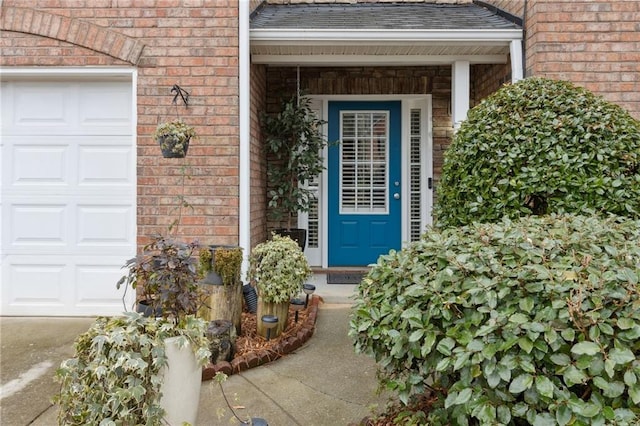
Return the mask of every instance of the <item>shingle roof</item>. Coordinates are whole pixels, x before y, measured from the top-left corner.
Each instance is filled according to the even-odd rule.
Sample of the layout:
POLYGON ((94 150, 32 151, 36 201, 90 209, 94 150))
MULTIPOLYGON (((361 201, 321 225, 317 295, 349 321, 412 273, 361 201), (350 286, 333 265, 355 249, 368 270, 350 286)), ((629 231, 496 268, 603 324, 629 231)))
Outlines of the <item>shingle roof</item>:
POLYGON ((463 29, 476 30, 521 29, 518 25, 476 4, 388 3, 353 3, 351 4, 303 4, 285 5, 265 4, 251 19, 251 29, 333 29, 337 30, 362 29, 400 30, 404 29, 417 30, 444 30, 463 29))

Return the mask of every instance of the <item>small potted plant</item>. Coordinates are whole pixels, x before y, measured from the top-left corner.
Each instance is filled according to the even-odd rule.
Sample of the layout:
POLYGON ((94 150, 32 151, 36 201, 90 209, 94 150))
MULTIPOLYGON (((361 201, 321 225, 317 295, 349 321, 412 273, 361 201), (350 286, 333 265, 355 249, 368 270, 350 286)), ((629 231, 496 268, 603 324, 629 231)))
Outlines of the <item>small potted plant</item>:
POLYGON ((267 329, 261 321, 262 315, 272 315, 278 317, 278 324, 272 331, 271 337, 276 337, 286 329, 290 299, 301 292, 303 283, 311 276, 312 272, 306 259, 298 244, 289 237, 273 234, 271 239, 256 246, 252 251, 249 260, 248 280, 255 286, 258 294, 257 324, 258 334, 266 338, 267 329))
POLYGON ((208 340, 203 333, 198 340, 181 338, 181 330, 188 324, 198 324, 198 329, 206 330, 208 322, 195 316, 204 301, 205 294, 198 282, 196 254, 199 246, 196 242, 184 243, 162 236, 156 236, 144 248, 142 253, 124 264, 128 271, 118 282, 118 288, 124 285, 138 292, 139 298, 147 301, 151 312, 160 314, 157 327, 174 330, 173 336, 165 334, 164 345, 156 349, 167 354, 169 368, 163 370, 161 393, 162 397, 161 404, 166 413, 169 424, 180 424, 184 421, 194 423, 197 416, 201 374, 201 365, 196 354, 208 348, 208 340))
POLYGON ((152 238, 151 242, 144 247, 141 254, 127 261, 124 266, 129 272, 118 281, 117 288, 126 285, 137 291, 139 301, 145 301, 151 312, 158 314, 168 320, 179 322, 187 315, 195 315, 202 304, 204 299, 204 294, 197 282, 196 253, 199 247, 197 242, 183 243, 164 236, 159 235, 152 238))
POLYGON ((182 158, 186 156, 191 139, 196 137, 195 128, 185 123, 182 119, 179 118, 171 121, 160 123, 152 135, 158 142, 162 151, 163 157, 168 158, 182 158))
MULTIPOLYGON (((157 320, 153 317, 145 317, 132 311, 121 316, 97 318, 88 331, 77 337, 74 344, 75 356, 64 361, 56 371, 55 379, 61 384, 59 392, 53 397, 53 402, 59 405, 58 423, 68 425, 108 424, 139 425, 182 424, 166 408, 171 391, 167 382, 167 367, 174 371, 181 383, 171 388, 187 399, 199 400, 200 366, 196 370, 196 374, 185 377, 184 365, 190 365, 191 361, 180 364, 175 362, 172 354, 165 350, 165 340, 174 339, 180 345, 193 348, 194 352, 184 351, 187 357, 194 358, 197 366, 204 365, 210 358, 209 343, 205 336, 205 323, 191 316, 178 323, 157 320)), ((180 417, 185 420, 196 420, 180 417)))
POLYGON ((159 315, 143 316, 135 312, 125 313, 122 317, 98 318, 90 329, 75 340, 75 357, 62 363, 56 374, 57 379, 62 384, 60 392, 53 400, 60 405, 59 420, 61 424, 103 424, 106 419, 108 424, 173 424, 194 423, 197 417, 202 371, 202 367, 210 358, 210 342, 206 336, 207 322, 194 315, 200 306, 202 293, 196 282, 197 276, 194 254, 198 247, 196 243, 182 244, 165 237, 159 236, 152 239, 141 254, 124 264, 128 271, 117 283, 118 288, 124 285, 140 292, 140 297, 148 300, 150 311, 159 315))
POLYGON ((292 236, 304 251, 306 243, 306 230, 293 227, 293 221, 298 212, 308 212, 315 194, 304 186, 319 175, 324 170, 322 152, 327 143, 322 133, 322 127, 326 122, 319 119, 311 108, 309 98, 295 96, 282 103, 280 112, 274 115, 262 114, 262 126, 265 136, 265 143, 270 161, 268 169, 268 203, 271 219, 286 224, 286 228, 276 229, 277 234, 292 236))

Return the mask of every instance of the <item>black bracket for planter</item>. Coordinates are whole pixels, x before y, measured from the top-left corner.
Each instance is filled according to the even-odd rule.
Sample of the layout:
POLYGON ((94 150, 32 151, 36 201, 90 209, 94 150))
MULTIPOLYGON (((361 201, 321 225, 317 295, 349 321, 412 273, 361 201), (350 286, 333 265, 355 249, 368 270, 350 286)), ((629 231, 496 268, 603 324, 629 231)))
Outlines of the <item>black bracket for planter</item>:
POLYGON ((181 98, 186 108, 188 108, 188 103, 190 94, 185 90, 181 88, 178 84, 174 84, 171 90, 172 93, 175 93, 172 103, 175 105, 177 105, 178 96, 179 97, 181 98))

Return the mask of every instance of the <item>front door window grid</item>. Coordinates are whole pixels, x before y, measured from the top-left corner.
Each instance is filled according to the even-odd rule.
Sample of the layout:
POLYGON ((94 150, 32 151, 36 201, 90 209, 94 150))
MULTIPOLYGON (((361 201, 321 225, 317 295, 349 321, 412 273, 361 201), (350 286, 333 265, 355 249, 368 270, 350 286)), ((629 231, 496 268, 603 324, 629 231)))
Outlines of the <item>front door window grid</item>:
POLYGON ((341 111, 340 176, 340 213, 361 214, 388 214, 388 186, 389 116, 387 111, 341 111))

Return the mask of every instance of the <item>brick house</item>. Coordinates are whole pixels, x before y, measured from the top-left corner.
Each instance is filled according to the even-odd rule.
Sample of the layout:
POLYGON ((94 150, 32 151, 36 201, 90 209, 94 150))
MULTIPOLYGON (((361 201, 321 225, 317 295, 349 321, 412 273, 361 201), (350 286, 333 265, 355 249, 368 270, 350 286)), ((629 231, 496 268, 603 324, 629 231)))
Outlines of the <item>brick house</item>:
POLYGON ((299 224, 309 229, 308 259, 317 267, 365 265, 380 253, 417 237, 428 222, 443 155, 457 124, 465 118, 467 110, 503 84, 533 75, 571 80, 640 115, 640 5, 639 1, 466 0, 354 1, 98 0, 4 0, 0 5, 0 75, 2 82, 0 277, 3 315, 75 315, 119 313, 123 306, 114 284, 122 273, 120 266, 154 234, 165 231, 176 215, 176 197, 183 192, 193 208, 183 209, 178 236, 208 244, 238 244, 246 250, 265 239, 274 224, 267 221, 266 180, 267 161, 261 142, 258 114, 275 109, 280 96, 296 93, 299 87, 311 96, 330 140, 342 138, 342 151, 337 144, 326 151, 326 171, 314 185, 319 200, 313 212, 299 216, 299 224), (191 144, 186 159, 163 159, 151 135, 158 122, 178 115, 197 128, 199 138, 191 144), (190 93, 189 107, 172 104, 175 83, 190 93))

